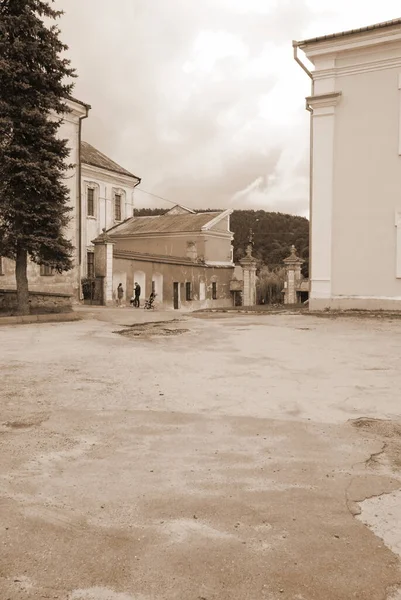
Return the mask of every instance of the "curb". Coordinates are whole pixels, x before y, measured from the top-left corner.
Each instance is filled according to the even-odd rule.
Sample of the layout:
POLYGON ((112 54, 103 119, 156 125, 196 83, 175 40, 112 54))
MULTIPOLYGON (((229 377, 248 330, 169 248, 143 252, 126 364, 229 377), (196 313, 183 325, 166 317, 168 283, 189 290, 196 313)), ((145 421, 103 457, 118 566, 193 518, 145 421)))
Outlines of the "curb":
POLYGON ((0 326, 4 325, 27 324, 37 323, 60 322, 69 322, 81 320, 81 317, 77 313, 71 312, 69 313, 43 314, 33 315, 14 316, 4 317, 0 317, 0 326))

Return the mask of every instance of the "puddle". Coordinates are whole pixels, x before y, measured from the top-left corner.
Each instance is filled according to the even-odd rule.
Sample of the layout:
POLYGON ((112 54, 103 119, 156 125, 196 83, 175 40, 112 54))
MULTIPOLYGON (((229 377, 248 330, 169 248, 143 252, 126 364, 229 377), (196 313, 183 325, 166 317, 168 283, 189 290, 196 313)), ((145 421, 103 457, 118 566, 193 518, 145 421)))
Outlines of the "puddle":
POLYGON ((175 327, 175 323, 179 323, 178 319, 173 321, 136 324, 130 326, 125 329, 112 332, 123 336, 131 338, 167 337, 176 336, 189 332, 189 329, 175 327))

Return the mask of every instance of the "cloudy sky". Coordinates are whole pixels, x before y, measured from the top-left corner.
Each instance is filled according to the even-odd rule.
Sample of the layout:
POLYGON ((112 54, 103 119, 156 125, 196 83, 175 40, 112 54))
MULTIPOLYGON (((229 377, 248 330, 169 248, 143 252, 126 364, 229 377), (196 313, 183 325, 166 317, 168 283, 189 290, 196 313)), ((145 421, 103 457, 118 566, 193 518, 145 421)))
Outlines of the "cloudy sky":
MULTIPOLYGON (((74 95, 92 106, 89 119, 84 122, 84 139, 143 179, 140 189, 195 208, 257 208, 308 215, 308 114, 304 109, 304 98, 311 92, 309 79, 292 58, 292 41, 401 17, 400 0, 225 0, 56 0, 55 5, 66 12, 60 21, 63 39, 69 46, 69 56, 79 75, 74 95)), ((136 197, 137 206, 170 206, 138 190, 136 197)))

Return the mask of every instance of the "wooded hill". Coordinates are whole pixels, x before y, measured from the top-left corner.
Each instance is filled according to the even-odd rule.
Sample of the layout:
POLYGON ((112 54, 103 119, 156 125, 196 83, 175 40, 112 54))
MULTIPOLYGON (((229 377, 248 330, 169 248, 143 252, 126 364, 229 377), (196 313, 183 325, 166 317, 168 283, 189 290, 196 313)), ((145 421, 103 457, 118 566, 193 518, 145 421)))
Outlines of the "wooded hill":
MULTIPOLYGON (((283 266, 283 261, 290 253, 291 244, 295 245, 298 255, 306 261, 303 270, 304 275, 308 277, 309 241, 309 222, 306 218, 283 213, 249 210, 234 210, 230 218, 231 229, 234 234, 234 260, 237 261, 244 256, 249 237, 250 228, 252 229, 254 246, 253 255, 259 260, 259 269, 264 265, 273 270, 283 266)), ((166 213, 167 209, 144 209, 135 209, 135 216, 154 216, 166 213)), ((200 210, 198 212, 209 212, 200 210)))

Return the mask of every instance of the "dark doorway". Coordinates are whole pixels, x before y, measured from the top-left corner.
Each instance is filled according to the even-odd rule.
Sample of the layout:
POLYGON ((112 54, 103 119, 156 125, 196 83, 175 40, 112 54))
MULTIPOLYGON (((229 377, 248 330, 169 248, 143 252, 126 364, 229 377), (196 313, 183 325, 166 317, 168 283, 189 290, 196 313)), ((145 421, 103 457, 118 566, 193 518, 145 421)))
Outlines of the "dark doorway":
POLYGON ((174 305, 174 309, 179 309, 179 284, 178 282, 174 282, 173 285, 173 295, 174 305))

